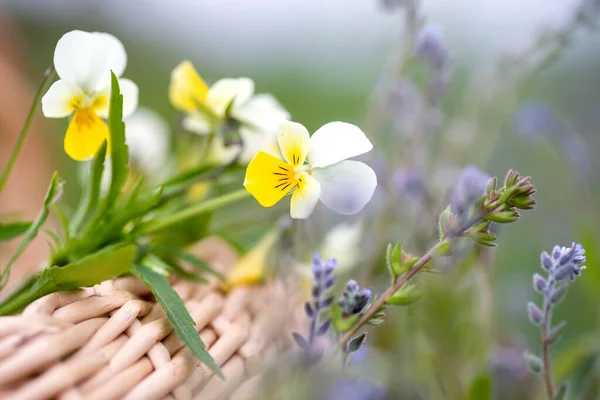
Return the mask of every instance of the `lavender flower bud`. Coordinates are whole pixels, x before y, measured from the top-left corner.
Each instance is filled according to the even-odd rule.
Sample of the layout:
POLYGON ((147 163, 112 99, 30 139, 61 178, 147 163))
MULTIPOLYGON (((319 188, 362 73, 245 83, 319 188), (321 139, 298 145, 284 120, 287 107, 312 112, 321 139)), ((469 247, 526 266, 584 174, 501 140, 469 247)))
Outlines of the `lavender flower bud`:
POLYGON ((569 265, 566 266, 561 268, 558 268, 554 273, 554 277, 556 281, 561 281, 566 279, 570 277, 573 272, 573 268, 569 265))
POLYGON ((553 290, 550 296, 550 300, 552 304, 556 304, 559 303, 562 299, 566 291, 567 286, 568 285, 564 284, 563 285, 558 287, 553 290))
POLYGON ((562 253, 561 248, 560 246, 555 246, 553 249, 552 253, 552 257, 554 260, 558 260, 560 257, 562 253))
POLYGON ((416 40, 415 51, 417 57, 427 63, 431 68, 439 71, 445 67, 449 58, 449 53, 444 44, 443 34, 441 29, 439 27, 430 25, 425 27, 420 31, 416 40))
POLYGON ((339 304, 343 315, 347 316, 360 314, 371 300, 372 296, 372 291, 368 289, 363 289, 361 292, 359 285, 354 280, 350 280, 347 285, 339 300, 339 304))
POLYGON ((547 284, 546 280, 543 277, 536 273, 533 277, 533 285, 535 290, 542 293, 546 290, 547 284))
POLYGON ((553 268, 553 262, 552 260, 546 251, 543 251, 541 254, 541 263, 542 267, 548 271, 552 270, 553 268))
POLYGON ((334 258, 326 260, 324 268, 324 271, 326 276, 330 276, 335 268, 337 264, 337 262, 334 258))
POLYGON ((359 288, 359 286, 357 282, 353 280, 349 280, 346 286, 346 292, 354 292, 358 290, 359 288))
POLYGON ((479 200, 485 193, 490 176, 482 171, 474 165, 468 165, 462 171, 452 191, 449 202, 451 207, 452 212, 460 218, 466 215, 473 204, 479 200))
POLYGON ((528 314, 531 321, 535 324, 541 324, 543 320, 543 316, 542 312, 533 302, 529 302, 528 305, 528 314))

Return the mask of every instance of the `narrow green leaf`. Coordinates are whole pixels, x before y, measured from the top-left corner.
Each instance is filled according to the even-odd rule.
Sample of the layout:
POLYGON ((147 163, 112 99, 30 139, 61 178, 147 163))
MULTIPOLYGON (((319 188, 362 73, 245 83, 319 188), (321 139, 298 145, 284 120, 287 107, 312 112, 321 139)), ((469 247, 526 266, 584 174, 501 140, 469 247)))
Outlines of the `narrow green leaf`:
POLYGON ((213 275, 225 283, 226 277, 220 273, 216 271, 205 261, 195 256, 177 248, 168 246, 157 246, 152 249, 153 253, 157 254, 170 255, 175 257, 183 261, 188 263, 197 269, 213 275))
POLYGON ((469 391, 468 400, 491 400, 493 395, 492 388, 492 381, 488 373, 484 373, 475 378, 471 385, 469 391))
POLYGON ((107 142, 104 141, 97 153, 92 165, 91 175, 88 180, 84 183, 84 187, 85 191, 77 208, 71 220, 69 228, 71 236, 76 236, 80 229, 84 223, 85 219, 89 217, 93 212, 97 205, 100 197, 101 186, 107 149, 107 142))
POLYGON ((22 235, 28 230, 32 223, 33 222, 14 222, 10 223, 0 223, 0 241, 7 241, 22 235))
POLYGON ((111 182, 109 190, 105 200, 106 204, 105 206, 107 210, 111 209, 115 203, 128 176, 128 150, 125 137, 125 126, 123 122, 123 97, 120 91, 118 80, 111 70, 111 94, 109 111, 108 126, 110 133, 111 169, 111 182))
POLYGON ((37 235, 40 228, 45 222, 49 213, 49 207, 60 197, 62 182, 57 172, 55 172, 53 176, 44 200, 43 208, 40 213, 24 234, 24 237, 13 255, 0 275, 0 290, 2 290, 9 278, 11 268, 14 263, 26 248, 37 235))
POLYGON ((61 267, 53 266, 45 269, 27 284, 14 293, 0 305, 0 315, 4 315, 18 311, 33 301, 47 294, 62 290, 74 290, 81 287, 92 286, 99 283, 119 276, 129 272, 137 253, 137 247, 132 244, 120 244, 104 248, 98 252, 61 267))
POLYGON ((567 397, 568 390, 569 386, 568 382, 565 381, 560 384, 558 388, 557 392, 553 400, 565 400, 567 397))
POLYGON ((156 270, 161 271, 166 271, 167 276, 170 273, 174 273, 183 278, 197 282, 204 283, 208 283, 207 279, 197 274, 191 273, 187 271, 183 268, 177 263, 172 261, 167 262, 158 256, 153 254, 149 254, 142 258, 141 263, 156 270))
POLYGON ((347 347, 347 351, 350 353, 360 350, 364 343, 367 336, 367 334, 366 333, 362 333, 362 334, 358 336, 351 339, 347 347))
POLYGON ((195 328, 195 322, 189 314, 182 300, 169 284, 167 278, 157 273, 150 268, 140 265, 135 265, 135 270, 141 278, 153 292, 157 301, 161 304, 165 311, 169 320, 173 326, 178 335, 192 352, 197 357, 219 376, 224 379, 223 374, 206 348, 195 328))

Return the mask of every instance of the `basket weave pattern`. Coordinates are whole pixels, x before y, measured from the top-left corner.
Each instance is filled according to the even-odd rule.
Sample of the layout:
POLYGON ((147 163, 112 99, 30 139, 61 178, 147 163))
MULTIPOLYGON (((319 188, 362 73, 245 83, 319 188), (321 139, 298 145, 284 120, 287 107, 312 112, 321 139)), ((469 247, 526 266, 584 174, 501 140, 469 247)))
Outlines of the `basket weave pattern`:
POLYGON ((0 318, 0 398, 13 399, 208 399, 243 399, 251 397, 259 388, 263 366, 275 357, 289 342, 286 325, 289 321, 289 299, 282 284, 276 283, 236 288, 226 294, 221 293, 215 281, 203 284, 180 280, 172 284, 184 301, 206 346, 226 377, 224 381, 192 355, 170 325, 161 306, 154 301, 148 288, 134 277, 126 277, 74 292, 53 293, 32 303, 18 316, 0 318))

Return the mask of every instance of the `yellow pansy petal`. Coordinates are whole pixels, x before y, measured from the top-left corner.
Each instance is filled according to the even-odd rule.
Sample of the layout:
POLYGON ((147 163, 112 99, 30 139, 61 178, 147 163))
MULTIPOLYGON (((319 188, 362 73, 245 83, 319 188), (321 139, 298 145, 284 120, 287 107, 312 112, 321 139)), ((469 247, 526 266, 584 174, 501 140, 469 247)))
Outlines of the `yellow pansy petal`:
POLYGON ((278 136, 278 141, 281 152, 286 161, 294 166, 299 166, 303 165, 309 150, 310 136, 306 128, 302 125, 298 123, 289 121, 284 121, 280 124, 278 136))
POLYGON ((190 112, 196 109, 197 102, 201 103, 205 103, 208 93, 208 88, 206 84, 194 67, 191 62, 186 60, 180 63, 171 73, 171 80, 169 88, 169 98, 171 103, 174 107, 183 111, 190 112))
MULTIPOLYGON (((64 140, 64 148, 66 153, 75 160, 82 161, 94 157, 102 143, 105 140, 109 141, 109 131, 107 126, 103 120, 91 109, 82 109, 75 112, 68 127, 64 140)), ((109 147, 106 155, 110 155, 110 141, 109 147)))
POLYGON ((298 177, 297 187, 292 196, 290 213, 292 218, 297 219, 304 219, 309 217, 318 201, 321 193, 321 187, 318 181, 317 181, 311 176, 305 172, 298 177))
POLYGON ((232 269, 227 275, 227 280, 228 286, 234 286, 247 285, 259 282, 264 276, 267 259, 269 252, 275 243, 277 238, 277 236, 273 231, 264 237, 254 248, 235 263, 232 269))
POLYGON ((251 193, 262 206, 267 207, 273 206, 291 190, 295 187, 297 182, 294 178, 294 172, 292 166, 260 150, 255 156, 247 167, 244 185, 250 194, 251 193))

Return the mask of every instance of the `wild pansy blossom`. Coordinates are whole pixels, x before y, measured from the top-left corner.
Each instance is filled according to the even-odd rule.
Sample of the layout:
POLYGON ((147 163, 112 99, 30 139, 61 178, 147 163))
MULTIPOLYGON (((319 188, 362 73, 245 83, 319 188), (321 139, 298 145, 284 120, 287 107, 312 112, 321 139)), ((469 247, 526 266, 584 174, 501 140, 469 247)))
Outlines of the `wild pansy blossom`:
MULTIPOLYGON (((254 82, 248 78, 227 78, 219 80, 209 87, 196 70, 190 61, 183 61, 172 71, 169 92, 169 100, 175 108, 186 113, 183 123, 184 128, 197 134, 206 135, 216 132, 224 126, 239 124, 239 133, 243 143, 242 153, 239 160, 247 163, 258 151, 267 147, 269 143, 273 141, 280 122, 289 118, 288 114, 272 95, 264 94, 254 95, 254 82)), ((210 156, 214 159, 225 162, 231 160, 239 151, 239 145, 227 146, 225 139, 218 135, 214 138, 210 156)))
MULTIPOLYGON (((87 160, 95 155, 104 140, 108 142, 108 154, 110 154, 109 130, 102 118, 108 118, 111 86, 110 74, 111 70, 119 78, 126 68, 127 56, 123 44, 115 37, 107 33, 94 32, 92 33, 75 30, 64 34, 57 43, 54 54, 54 67, 60 79, 52 85, 42 99, 42 111, 47 118, 64 118, 72 115, 64 140, 64 151, 73 159, 79 161, 87 160)), ((136 110, 138 98, 138 87, 130 79, 119 79, 120 90, 123 96, 123 116, 126 117, 136 110)))
POLYGON ((291 218, 306 219, 312 212, 319 199, 329 208, 341 214, 350 215, 359 212, 371 198, 377 185, 377 179, 373 170, 366 164, 348 159, 365 153, 371 150, 373 146, 363 132, 356 126, 342 122, 332 122, 321 127, 311 136, 303 125, 289 121, 283 121, 280 126, 278 137, 278 144, 283 160, 271 154, 261 151, 257 153, 247 168, 244 185, 262 206, 271 207, 293 190, 291 202, 291 218))

